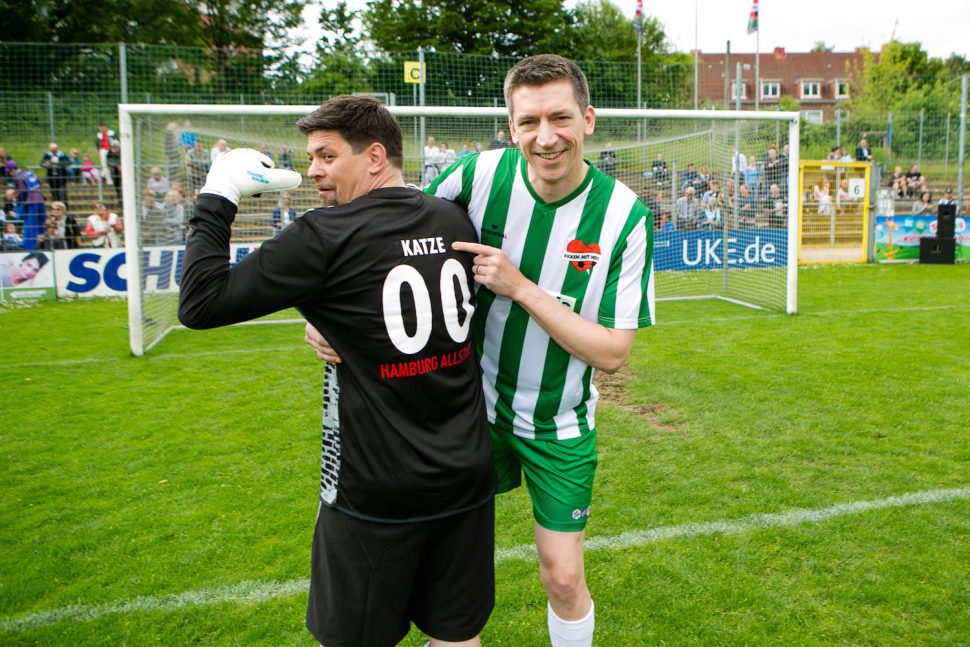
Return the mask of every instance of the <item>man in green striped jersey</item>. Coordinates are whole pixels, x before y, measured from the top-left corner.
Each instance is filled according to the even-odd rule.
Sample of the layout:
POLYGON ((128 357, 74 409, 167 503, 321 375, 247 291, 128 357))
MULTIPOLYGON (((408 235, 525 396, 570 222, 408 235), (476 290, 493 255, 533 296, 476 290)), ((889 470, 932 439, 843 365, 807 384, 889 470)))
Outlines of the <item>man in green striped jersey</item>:
MULTIPOLYGON (((598 394, 591 380, 595 369, 614 372, 625 362, 637 329, 653 323, 652 222, 649 211, 631 190, 584 160, 584 138, 594 132, 595 120, 585 76, 575 63, 555 55, 541 55, 520 60, 508 73, 504 87, 511 137, 517 148, 496 149, 464 157, 439 175, 426 190, 466 206, 481 243, 454 243, 453 248, 474 254, 475 281, 480 285, 472 333, 481 364, 499 493, 519 487, 523 472, 533 505, 534 533, 540 564, 540 576, 548 597, 548 626, 553 647, 591 645, 594 625, 593 604, 584 576, 583 541, 597 459, 595 413, 598 394)), ((336 359, 321 337, 308 327, 307 341, 323 359, 336 359)))

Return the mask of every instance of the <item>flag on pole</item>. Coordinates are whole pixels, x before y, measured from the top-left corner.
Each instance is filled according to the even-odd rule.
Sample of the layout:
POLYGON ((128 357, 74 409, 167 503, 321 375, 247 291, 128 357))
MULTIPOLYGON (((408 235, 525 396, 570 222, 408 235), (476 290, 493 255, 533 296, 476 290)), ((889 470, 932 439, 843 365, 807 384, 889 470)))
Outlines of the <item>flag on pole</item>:
POLYGON ((747 27, 747 34, 758 32, 759 24, 759 19, 758 0, 753 0, 753 4, 751 10, 747 27))
POLYGON ((642 0, 637 0, 636 7, 634 22, 634 28, 638 33, 642 31, 643 9, 643 4, 642 0))

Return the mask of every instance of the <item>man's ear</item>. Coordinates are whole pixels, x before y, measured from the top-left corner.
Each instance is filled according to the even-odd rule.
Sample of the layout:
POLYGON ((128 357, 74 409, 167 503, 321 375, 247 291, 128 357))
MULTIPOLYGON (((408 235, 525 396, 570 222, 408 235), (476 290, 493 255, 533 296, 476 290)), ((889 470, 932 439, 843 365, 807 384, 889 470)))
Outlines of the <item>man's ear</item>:
POLYGON ((592 105, 588 105, 583 115, 584 121, 584 132, 586 136, 592 135, 595 129, 595 111, 592 105))
POLYGON ((376 174, 382 171, 387 165, 387 152, 385 147, 379 142, 373 142, 368 147, 366 152, 369 162, 369 173, 376 174))

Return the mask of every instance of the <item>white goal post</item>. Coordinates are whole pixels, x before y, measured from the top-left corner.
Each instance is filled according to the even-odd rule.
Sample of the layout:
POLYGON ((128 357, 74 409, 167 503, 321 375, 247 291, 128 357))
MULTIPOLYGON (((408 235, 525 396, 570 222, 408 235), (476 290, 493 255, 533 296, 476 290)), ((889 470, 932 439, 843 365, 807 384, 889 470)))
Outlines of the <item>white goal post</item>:
MULTIPOLYGON (((585 158, 641 195, 654 212, 655 292, 658 300, 718 299, 749 307, 793 313, 797 310, 797 270, 799 115, 793 112, 773 112, 605 109, 596 111, 596 129, 585 141, 585 158)), ((297 171, 306 172, 305 139, 293 123, 318 107, 313 105, 268 106, 124 104, 119 106, 130 343, 133 354, 142 355, 178 325, 176 311, 185 233, 194 194, 203 182, 210 149, 223 139, 229 147, 266 148, 279 165, 291 159, 297 171)), ((406 180, 421 186, 454 159, 478 148, 490 148, 498 130, 508 131, 505 108, 388 106, 403 127, 406 180), (427 154, 428 137, 434 137, 438 152, 427 154)), ((285 227, 293 210, 298 215, 318 204, 311 182, 292 192, 243 199, 233 230, 233 260, 237 260, 285 227)))

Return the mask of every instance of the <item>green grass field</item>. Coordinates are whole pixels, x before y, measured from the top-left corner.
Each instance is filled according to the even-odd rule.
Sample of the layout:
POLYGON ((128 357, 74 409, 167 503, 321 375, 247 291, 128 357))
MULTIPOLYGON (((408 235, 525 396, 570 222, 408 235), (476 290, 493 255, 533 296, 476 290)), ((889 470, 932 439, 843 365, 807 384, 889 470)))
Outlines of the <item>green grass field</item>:
MULTIPOLYGON (((587 577, 597 605, 597 645, 969 645, 970 630, 970 266, 896 265, 800 269, 799 315, 785 316, 714 302, 661 303, 658 326, 640 333, 626 369, 603 385, 606 401, 598 411, 600 465, 588 535, 587 577)), ((174 331, 144 359, 128 356, 125 303, 78 301, 0 312, 3 416, 0 446, 0 645, 312 645, 303 626, 311 534, 317 505, 321 367, 302 343, 302 328, 292 325, 238 327, 208 332, 174 331)), ((486 646, 546 645, 544 597, 537 576, 527 496, 519 491, 497 499, 497 606, 482 637, 486 646)), ((402 644, 424 645, 416 630, 402 644)))

